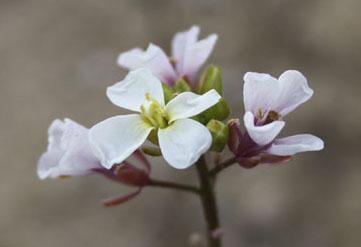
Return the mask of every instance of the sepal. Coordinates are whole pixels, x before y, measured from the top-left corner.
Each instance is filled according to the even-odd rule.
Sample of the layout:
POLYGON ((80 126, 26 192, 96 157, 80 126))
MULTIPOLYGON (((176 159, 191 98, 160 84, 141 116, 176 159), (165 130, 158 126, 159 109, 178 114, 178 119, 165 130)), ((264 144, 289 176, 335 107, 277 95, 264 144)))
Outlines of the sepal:
POLYGON ((188 82, 183 78, 179 78, 175 83, 173 90, 176 93, 188 92, 192 91, 192 90, 188 82))
POLYGON ((142 150, 143 152, 148 155, 153 156, 161 156, 162 154, 160 149, 156 147, 144 146, 143 145, 142 150))

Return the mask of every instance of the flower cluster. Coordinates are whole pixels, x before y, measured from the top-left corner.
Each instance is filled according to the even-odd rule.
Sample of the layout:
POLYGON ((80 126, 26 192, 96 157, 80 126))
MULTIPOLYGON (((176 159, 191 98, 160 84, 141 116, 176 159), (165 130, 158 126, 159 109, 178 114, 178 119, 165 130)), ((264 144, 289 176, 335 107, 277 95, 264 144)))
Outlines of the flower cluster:
MULTIPOLYGON (((307 134, 297 135, 284 138, 276 138, 285 125, 284 117, 311 97, 314 92, 309 87, 306 79, 300 72, 292 70, 286 71, 277 79, 267 74, 249 72, 245 74, 243 96, 245 111, 243 118, 245 130, 241 131, 239 119, 232 119, 224 123, 230 112, 226 101, 223 97, 223 84, 220 69, 216 66, 208 66, 200 77, 197 77, 199 70, 205 63, 212 51, 218 36, 213 34, 198 42, 199 27, 193 26, 187 31, 177 33, 172 40, 172 56, 168 57, 160 47, 151 43, 145 51, 137 47, 118 56, 117 64, 130 70, 125 78, 107 89, 106 95, 112 103, 135 113, 111 117, 88 129, 69 119, 53 121, 48 131, 49 141, 48 149, 41 157, 38 164, 38 176, 42 179, 86 175, 94 173, 101 174, 114 181, 138 188, 134 193, 105 201, 104 205, 115 205, 131 198, 138 194, 145 185, 165 185, 150 178, 151 167, 145 155, 162 155, 169 165, 178 169, 185 169, 197 162, 201 156, 208 151, 221 153, 228 147, 233 154, 232 160, 244 167, 250 168, 260 164, 273 164, 290 160, 298 152, 322 150, 323 141, 317 137, 307 134), (135 156, 143 167, 141 168, 127 161, 130 156, 135 156)), ((169 187, 178 187, 173 184, 169 187)))

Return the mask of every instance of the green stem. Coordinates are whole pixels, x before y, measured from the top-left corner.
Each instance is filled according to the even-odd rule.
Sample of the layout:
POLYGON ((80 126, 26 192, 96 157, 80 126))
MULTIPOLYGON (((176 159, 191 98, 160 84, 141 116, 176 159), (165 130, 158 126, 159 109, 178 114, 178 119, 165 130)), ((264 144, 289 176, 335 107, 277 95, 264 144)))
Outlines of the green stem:
POLYGON ((207 231, 208 247, 221 247, 221 237, 213 237, 213 233, 221 227, 219 221, 217 208, 216 201, 212 179, 209 175, 208 168, 204 156, 201 156, 199 160, 197 161, 196 166, 200 183, 201 192, 200 196, 205 217, 207 226, 207 231))

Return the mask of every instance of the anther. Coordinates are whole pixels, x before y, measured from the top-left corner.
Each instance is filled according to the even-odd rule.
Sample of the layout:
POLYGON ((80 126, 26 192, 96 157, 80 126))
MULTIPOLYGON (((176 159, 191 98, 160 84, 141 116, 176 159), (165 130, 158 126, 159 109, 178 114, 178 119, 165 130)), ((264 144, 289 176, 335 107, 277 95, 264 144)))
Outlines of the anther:
POLYGON ((267 117, 264 123, 265 124, 267 124, 277 120, 281 119, 281 114, 280 114, 276 111, 272 110, 271 109, 268 113, 267 117))

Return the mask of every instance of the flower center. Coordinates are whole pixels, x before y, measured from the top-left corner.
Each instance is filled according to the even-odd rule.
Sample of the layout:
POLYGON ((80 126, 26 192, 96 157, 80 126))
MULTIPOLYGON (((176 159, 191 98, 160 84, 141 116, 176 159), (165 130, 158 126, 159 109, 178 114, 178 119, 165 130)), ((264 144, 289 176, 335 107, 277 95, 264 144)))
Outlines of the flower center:
POLYGON ((157 128, 166 128, 168 125, 168 117, 166 112, 163 106, 159 104, 159 102, 151 97, 148 91, 145 95, 146 99, 150 102, 149 106, 147 108, 143 105, 142 104, 140 108, 141 110, 141 116, 144 121, 153 126, 157 128))
POLYGON ((263 119, 264 119, 263 125, 270 123, 274 121, 282 119, 281 118, 281 114, 274 110, 272 110, 268 111, 266 118, 264 118, 265 116, 262 110, 263 109, 258 109, 256 116, 256 119, 260 121, 263 119))

